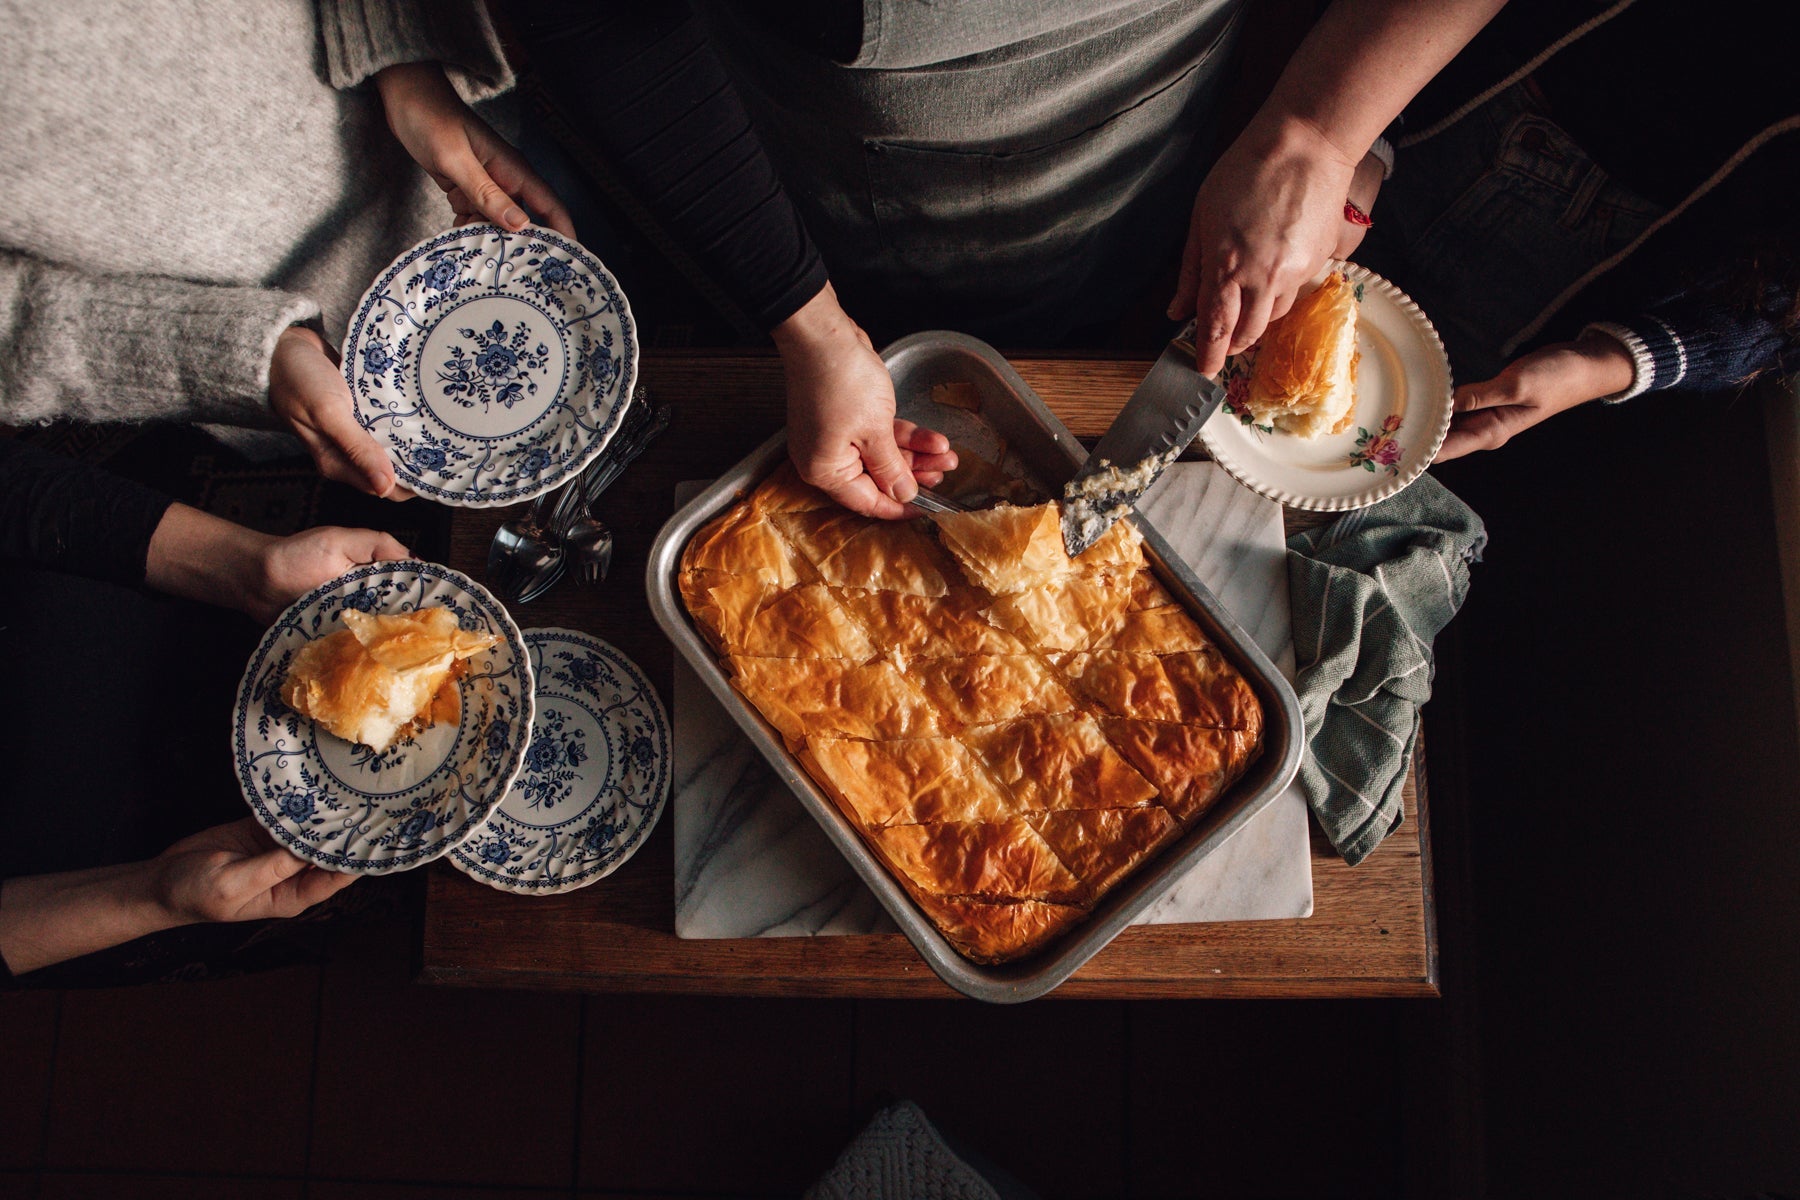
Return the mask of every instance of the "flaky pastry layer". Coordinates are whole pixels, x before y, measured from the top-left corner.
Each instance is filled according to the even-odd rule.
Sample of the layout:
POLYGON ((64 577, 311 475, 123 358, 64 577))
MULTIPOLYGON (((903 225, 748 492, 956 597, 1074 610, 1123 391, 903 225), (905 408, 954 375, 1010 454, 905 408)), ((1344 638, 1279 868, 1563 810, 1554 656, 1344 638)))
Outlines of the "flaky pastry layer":
POLYGON ((1334 273, 1318 288, 1295 301, 1288 313, 1270 325, 1260 341, 1243 405, 1256 421, 1272 424, 1281 431, 1309 439, 1346 430, 1354 419, 1357 305, 1353 287, 1342 273, 1334 273))
POLYGON ((282 700, 297 712, 313 718, 336 736, 383 751, 418 728, 460 719, 460 694, 456 685, 469 658, 495 644, 496 637, 462 631, 454 613, 440 606, 410 612, 371 615, 349 608, 342 613, 344 628, 299 649, 282 684, 282 700))

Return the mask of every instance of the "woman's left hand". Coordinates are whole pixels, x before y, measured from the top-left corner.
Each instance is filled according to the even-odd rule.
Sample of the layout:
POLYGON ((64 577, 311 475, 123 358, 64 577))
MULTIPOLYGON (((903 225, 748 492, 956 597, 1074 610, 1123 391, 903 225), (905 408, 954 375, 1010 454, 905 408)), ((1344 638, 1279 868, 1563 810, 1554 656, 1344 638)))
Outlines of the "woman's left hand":
POLYGON ((1446 462, 1475 451, 1497 449, 1519 433, 1555 415, 1586 402, 1627 391, 1633 384, 1636 370, 1630 355, 1618 340, 1596 332, 1573 342, 1544 347, 1513 361, 1491 380, 1458 386, 1454 394, 1455 417, 1434 462, 1446 462))
POLYGON ((370 529, 321 526, 267 542, 259 553, 256 573, 249 582, 246 603, 239 605, 261 620, 271 621, 296 599, 361 564, 410 558, 409 550, 390 534, 370 529))
POLYGON ((409 63, 384 68, 375 78, 390 128, 408 152, 447 195, 458 225, 485 219, 515 231, 526 226, 529 209, 540 222, 573 239, 575 232, 569 214, 554 192, 519 153, 461 100, 437 63, 409 63))
POLYGON ((154 532, 147 552, 145 582, 156 590, 210 604, 238 609, 265 623, 273 620, 284 608, 309 591, 359 565, 409 557, 409 551, 393 537, 377 530, 321 526, 279 539, 180 503, 170 505, 154 532))

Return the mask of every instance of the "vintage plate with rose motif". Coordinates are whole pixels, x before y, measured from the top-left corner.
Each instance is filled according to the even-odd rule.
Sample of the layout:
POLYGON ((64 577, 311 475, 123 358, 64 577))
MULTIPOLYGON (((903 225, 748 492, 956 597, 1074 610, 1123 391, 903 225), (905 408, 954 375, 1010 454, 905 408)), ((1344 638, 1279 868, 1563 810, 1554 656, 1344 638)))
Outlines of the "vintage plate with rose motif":
POLYGON ((636 378, 638 345, 627 299, 602 263, 577 243, 536 225, 515 233, 491 224, 475 224, 430 238, 400 257, 373 283, 358 305, 344 348, 343 367, 358 421, 387 447, 400 482, 416 493, 451 505, 477 507, 508 505, 542 494, 574 476, 599 454, 616 429, 636 378))
POLYGON ((525 640, 536 678, 536 715, 523 769, 499 807, 476 834, 452 851, 452 863, 468 875, 501 890, 536 895, 558 894, 586 886, 615 871, 641 845, 661 815, 670 791, 671 751, 669 724, 655 689, 633 662, 605 641, 574 630, 551 628, 526 631, 525 640))
POLYGON ((404 560, 363 565, 311 592, 286 610, 265 634, 247 666, 234 707, 233 754, 242 791, 254 815, 281 844, 303 859, 334 871, 379 874, 405 870, 441 857, 483 825, 523 766, 534 712, 532 665, 522 636, 502 605, 476 582, 440 564, 404 560), (498 636, 495 646, 472 658, 461 682, 461 721, 434 725, 380 753, 332 734, 284 704, 279 690, 300 647, 344 628, 339 614, 349 607, 366 612, 401 612, 429 606, 449 607, 464 628, 498 636))
POLYGON ((1341 511, 1367 506, 1400 492, 1427 468, 1446 435, 1453 412, 1451 373, 1445 349, 1431 322, 1406 294, 1377 274, 1354 264, 1333 262, 1356 288, 1359 307, 1357 337, 1356 404, 1350 429, 1308 440, 1256 424, 1232 404, 1247 386, 1256 348, 1229 359, 1219 378, 1227 386, 1226 402, 1201 429, 1200 440, 1214 460, 1250 489, 1291 507, 1323 511, 1341 511))

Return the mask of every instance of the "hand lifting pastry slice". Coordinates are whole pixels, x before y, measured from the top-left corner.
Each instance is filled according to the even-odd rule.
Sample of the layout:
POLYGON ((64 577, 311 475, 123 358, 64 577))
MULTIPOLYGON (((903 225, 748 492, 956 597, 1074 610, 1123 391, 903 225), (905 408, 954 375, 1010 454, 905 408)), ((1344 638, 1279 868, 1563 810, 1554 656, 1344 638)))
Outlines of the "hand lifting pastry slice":
POLYGON ((297 653, 282 687, 282 699, 296 711, 313 718, 338 737, 383 751, 406 734, 437 723, 460 720, 461 710, 457 681, 465 671, 467 660, 497 643, 497 637, 462 630, 454 613, 443 606, 410 612, 372 615, 348 608, 341 616, 346 628, 308 644, 297 653))

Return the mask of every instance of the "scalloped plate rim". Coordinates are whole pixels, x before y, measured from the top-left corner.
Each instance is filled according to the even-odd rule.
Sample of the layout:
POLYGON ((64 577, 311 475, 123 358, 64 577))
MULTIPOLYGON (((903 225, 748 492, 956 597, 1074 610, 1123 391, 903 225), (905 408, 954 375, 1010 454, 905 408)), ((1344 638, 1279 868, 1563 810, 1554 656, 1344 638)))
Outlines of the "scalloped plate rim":
POLYGON ((666 810, 673 786, 673 728, 659 693, 639 666, 613 644, 593 634, 567 627, 547 626, 523 630, 523 636, 528 648, 534 638, 550 644, 560 642, 597 647, 632 675, 655 716, 663 741, 658 774, 661 781, 648 816, 637 825, 619 849, 618 856, 596 873, 568 880, 539 875, 545 882, 538 886, 505 879, 471 860, 465 848, 500 817, 513 788, 491 809, 486 823, 456 844, 449 857, 452 865, 468 877, 494 889, 516 895, 539 896, 561 895, 585 888, 613 874, 640 850, 666 810))
POLYGON ((281 846, 313 865, 339 873, 370 875, 394 874, 417 868, 446 855, 481 830, 523 768, 531 721, 535 716, 535 683, 523 636, 504 605, 476 581, 448 566, 417 559, 401 559, 362 564, 315 588, 284 610, 264 633, 248 661, 234 698, 231 737, 234 772, 249 811, 281 846), (249 694, 259 674, 257 669, 286 630, 327 597, 350 582, 389 574, 411 568, 418 574, 437 573, 440 581, 486 604, 500 618, 503 640, 514 656, 514 671, 521 684, 521 719, 527 735, 514 738, 497 787, 465 829, 432 845, 426 852, 406 859, 324 861, 304 839, 295 837, 252 794, 243 758, 246 722, 254 700, 249 694))
MULTIPOLYGON (((1435 397, 1441 405, 1428 442, 1410 439, 1409 450, 1428 445, 1426 452, 1415 457, 1414 464, 1396 475, 1377 479, 1371 487, 1344 496, 1319 496, 1271 482, 1259 475, 1256 469, 1268 456, 1240 455, 1236 448, 1253 445, 1242 437, 1234 437, 1234 444, 1222 448, 1221 435, 1213 430, 1214 422, 1238 423, 1233 415, 1221 409, 1203 427, 1198 438, 1211 459, 1247 488, 1288 507, 1321 512, 1346 512, 1372 505, 1399 493, 1427 470, 1447 434, 1453 414, 1454 380, 1444 345, 1433 324, 1411 297, 1385 277, 1356 263, 1332 260, 1328 266, 1344 271, 1349 281, 1374 287, 1381 299, 1392 304, 1395 310, 1421 337, 1413 350, 1430 355, 1434 365, 1442 371, 1444 385, 1441 397, 1435 397)), ((1345 465, 1343 472, 1361 471, 1357 466, 1345 465)), ((1271 434, 1272 438, 1289 435, 1271 434)))
POLYGON ((621 426, 620 417, 637 383, 641 351, 628 296, 605 264, 582 244, 534 222, 514 232, 489 222, 477 222, 432 234, 403 252, 378 274, 358 299, 343 344, 342 373, 351 392, 353 412, 360 426, 379 439, 395 470, 397 480, 417 495, 450 506, 476 509, 505 507, 529 501, 580 475, 604 450, 621 426), (396 451, 405 444, 390 431, 384 437, 365 424, 357 397, 356 374, 363 369, 359 361, 358 346, 372 298, 381 292, 422 253, 473 236, 485 237, 491 234, 538 237, 584 260, 589 269, 609 281, 618 298, 621 333, 629 352, 621 358, 622 366, 602 431, 563 471, 547 477, 527 489, 509 491, 499 497, 474 497, 423 481, 396 451))

